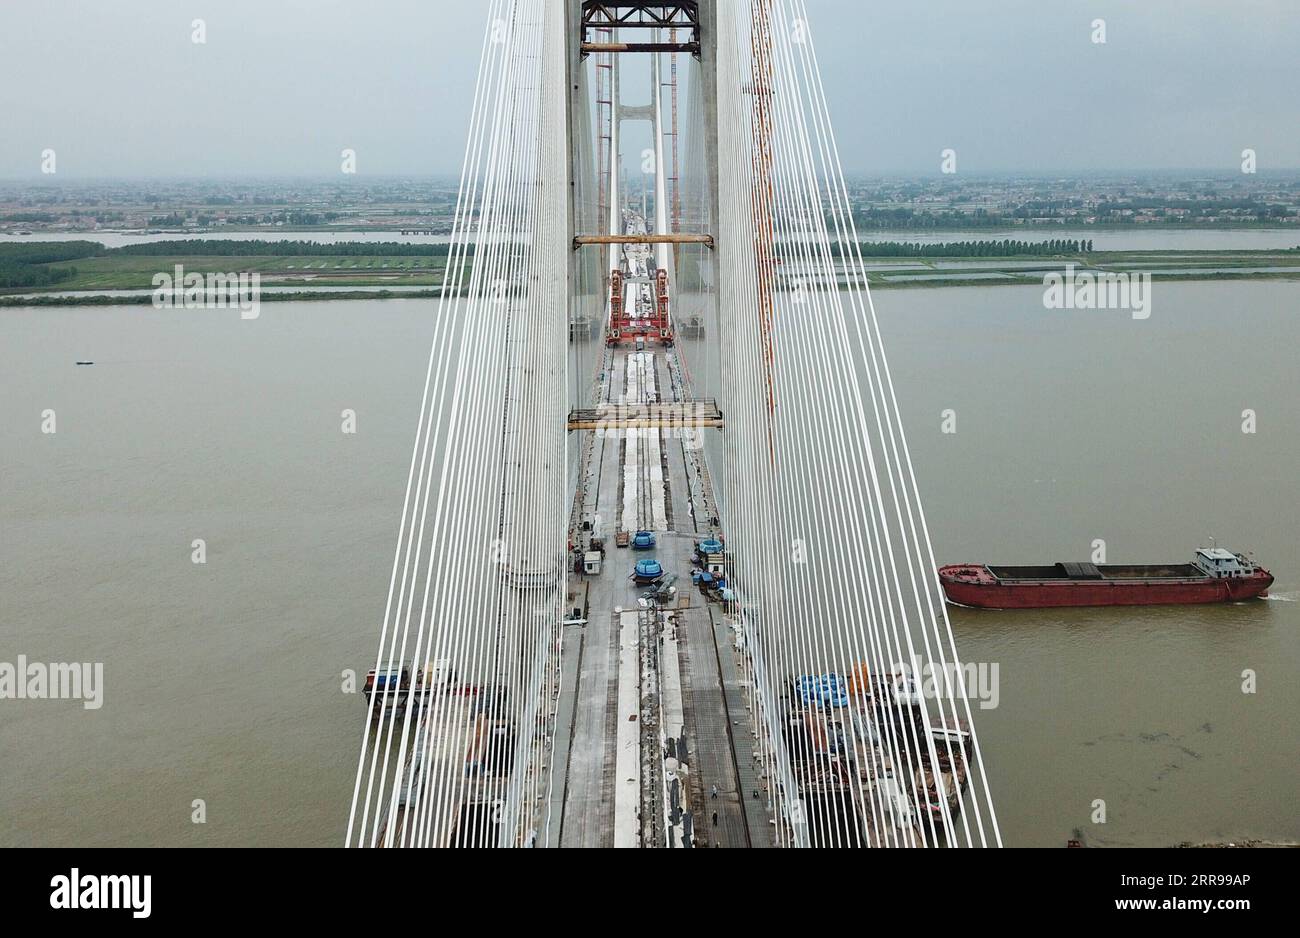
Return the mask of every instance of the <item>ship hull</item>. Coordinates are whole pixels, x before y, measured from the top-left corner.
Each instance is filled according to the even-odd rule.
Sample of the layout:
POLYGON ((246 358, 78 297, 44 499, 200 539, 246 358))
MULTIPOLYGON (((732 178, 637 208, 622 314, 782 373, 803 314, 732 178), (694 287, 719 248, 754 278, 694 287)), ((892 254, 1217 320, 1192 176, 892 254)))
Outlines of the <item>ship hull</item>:
POLYGON ((1179 579, 1152 578, 1148 579, 1026 580, 1005 581, 988 574, 979 577, 971 576, 969 564, 954 568, 943 568, 940 572, 940 581, 950 602, 965 606, 1003 609, 1096 606, 1132 606, 1237 602, 1265 596, 1274 578, 1266 573, 1231 579, 1203 577, 1179 579))

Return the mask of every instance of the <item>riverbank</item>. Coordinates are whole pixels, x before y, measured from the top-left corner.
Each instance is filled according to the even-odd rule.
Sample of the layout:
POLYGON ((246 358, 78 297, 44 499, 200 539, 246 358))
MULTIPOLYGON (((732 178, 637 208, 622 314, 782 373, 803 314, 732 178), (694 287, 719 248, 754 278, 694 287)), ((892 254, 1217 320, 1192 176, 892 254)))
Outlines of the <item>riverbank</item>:
MULTIPOLYGON (((48 287, 0 291, 0 308, 20 306, 51 307, 152 304, 154 274, 182 266, 188 274, 256 272, 261 279, 261 300, 269 302, 406 298, 435 298, 441 296, 444 258, 233 256, 100 257, 74 263, 78 269, 74 277, 48 287)), ((909 289, 966 286, 1042 286, 1045 276, 1070 269, 1100 275, 1116 273, 1147 274, 1159 282, 1300 280, 1300 251, 1168 251, 1090 252, 1067 256, 863 258, 868 281, 873 290, 909 289)), ((785 272, 788 279, 824 280, 825 270, 805 270, 791 263, 785 272)), ((835 272, 842 286, 847 280, 841 266, 835 272)))
MULTIPOLYGON (((153 305, 153 293, 97 294, 92 292, 85 295, 12 296, 0 297, 0 308, 11 307, 73 307, 153 305)), ((442 296, 441 288, 397 291, 388 289, 366 290, 327 290, 280 292, 263 292, 259 298, 259 302, 284 302, 388 299, 435 298, 442 296)))
MULTIPOLYGON (((213 228, 99 228, 81 229, 25 223, 12 223, 0 232, 0 237, 33 237, 60 240, 113 238, 180 237, 222 237, 237 236, 273 240, 287 234, 321 236, 328 238, 351 235, 364 235, 394 238, 414 235, 446 238, 450 237, 451 219, 435 223, 399 225, 306 225, 278 224, 273 227, 262 225, 224 225, 213 228)), ((1168 232, 1293 231, 1300 238, 1300 225, 1270 220, 1229 223, 1222 221, 1206 224, 1164 222, 1079 224, 1066 222, 1019 225, 985 225, 956 228, 949 226, 938 228, 929 225, 877 228, 859 224, 859 238, 875 240, 881 238, 911 239, 930 238, 938 231, 946 237, 977 239, 1008 233, 1021 237, 1053 237, 1065 232, 1097 231, 1106 233, 1143 231, 1168 232)))

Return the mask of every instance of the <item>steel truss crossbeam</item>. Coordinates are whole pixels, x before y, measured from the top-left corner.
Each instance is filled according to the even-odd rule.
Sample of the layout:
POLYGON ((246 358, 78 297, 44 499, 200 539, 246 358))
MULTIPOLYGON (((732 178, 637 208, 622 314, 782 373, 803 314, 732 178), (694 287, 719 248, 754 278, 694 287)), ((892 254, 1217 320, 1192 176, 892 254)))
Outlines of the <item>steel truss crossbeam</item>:
POLYGON ((713 236, 709 234, 691 233, 671 233, 660 235, 656 234, 638 235, 584 235, 576 236, 573 242, 575 249, 583 246, 621 244, 704 244, 711 248, 714 244, 713 236))
POLYGON ((570 412, 568 424, 569 431, 580 430, 613 431, 627 429, 724 428, 723 414, 713 399, 701 399, 676 402, 630 404, 602 404, 595 408, 577 409, 570 412))
POLYGON ((676 3, 624 2, 601 0, 584 0, 580 36, 583 56, 593 51, 614 52, 638 52, 683 51, 698 56, 700 51, 700 31, 699 4, 694 0, 684 0, 676 3), (665 43, 617 43, 615 48, 590 41, 589 32, 593 29, 687 30, 688 34, 686 41, 665 43))

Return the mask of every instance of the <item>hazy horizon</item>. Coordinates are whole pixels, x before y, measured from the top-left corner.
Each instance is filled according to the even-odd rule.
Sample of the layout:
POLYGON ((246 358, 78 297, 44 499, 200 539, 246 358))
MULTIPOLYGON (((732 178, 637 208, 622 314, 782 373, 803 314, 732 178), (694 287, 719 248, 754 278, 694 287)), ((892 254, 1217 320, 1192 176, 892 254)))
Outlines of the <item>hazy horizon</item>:
MULTIPOLYGON (((845 167, 844 174, 847 180, 915 181, 950 181, 955 184, 976 181, 1021 178, 1101 179, 1111 177, 1153 178, 1200 177, 1248 183, 1259 178, 1300 175, 1300 166, 1262 169, 1251 175, 1215 167, 1060 169, 1049 167, 1017 169, 995 169, 964 173, 960 177, 936 172, 909 172, 900 170, 858 171, 845 167)), ((337 174, 269 173, 216 173, 209 175, 126 174, 110 176, 75 176, 61 172, 54 176, 0 176, 0 185, 48 186, 53 187, 107 183, 262 183, 303 183, 357 186, 388 181, 458 183, 461 173, 459 168, 453 171, 420 173, 379 173, 341 177, 337 174)))
MULTIPOLYGON (((56 150, 59 180, 270 178, 337 177, 341 149, 355 149, 359 178, 423 178, 459 175, 487 8, 439 0, 393 0, 366 7, 339 0, 295 0, 273 5, 227 0, 210 9, 139 0, 126 8, 83 0, 51 0, 41 4, 0 6, 0 54, 14 79, 0 86, 5 131, 0 137, 0 180, 42 183, 41 151, 56 150), (192 20, 205 20, 206 43, 192 42, 192 20)), ((845 168, 855 177, 937 176, 942 149, 955 148, 961 176, 1236 171, 1244 148, 1256 151, 1260 173, 1300 169, 1300 123, 1293 95, 1300 73, 1300 5, 1286 0, 1152 0, 1137 8, 1120 0, 1095 0, 1085 5, 1046 5, 1036 0, 1001 0, 987 8, 949 0, 903 5, 865 5, 858 0, 807 0, 809 21, 845 168), (1093 20, 1106 20, 1106 44, 1093 42, 1093 20)))

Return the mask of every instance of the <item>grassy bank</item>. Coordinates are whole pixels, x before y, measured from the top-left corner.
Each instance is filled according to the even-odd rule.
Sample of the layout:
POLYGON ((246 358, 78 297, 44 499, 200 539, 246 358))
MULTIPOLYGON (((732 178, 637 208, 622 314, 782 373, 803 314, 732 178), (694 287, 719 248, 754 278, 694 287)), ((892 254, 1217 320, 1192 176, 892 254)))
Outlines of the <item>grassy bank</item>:
POLYGON ((264 285, 292 286, 299 283, 335 286, 382 286, 388 284, 419 286, 441 284, 446 257, 349 256, 305 257, 282 255, 254 257, 215 256, 181 257, 110 256, 85 259, 77 262, 75 276, 47 289, 59 291, 109 289, 153 289, 152 277, 161 272, 172 274, 178 264, 187 273, 258 272, 264 285))
MULTIPOLYGON (((446 245, 359 244, 323 245, 307 242, 228 242, 229 253, 214 253, 227 247, 224 242, 164 242, 113 249, 98 248, 89 256, 72 242, 50 242, 39 247, 40 253, 23 259, 16 248, 10 264, 23 285, 0 289, 0 306, 66 306, 147 303, 157 274, 173 275, 178 265, 187 273, 258 273, 263 288, 274 287, 280 292, 262 292, 264 302, 307 300, 437 296, 447 268, 446 245), (133 296, 96 296, 95 291, 133 291, 133 296)), ((1111 273, 1147 273, 1162 281, 1300 279, 1300 250, 1237 250, 1087 251, 1076 253, 1017 253, 1007 257, 951 255, 951 245, 936 245, 936 255, 864 256, 864 266, 872 289, 1041 284, 1045 274, 1073 264, 1078 272, 1111 273)), ((799 280, 799 264, 791 257, 782 279, 799 280)))
MULTIPOLYGON (((313 302, 343 300, 411 298, 426 299, 441 297, 441 288, 397 292, 386 290, 326 291, 300 291, 266 294, 261 295, 259 302, 266 303, 309 301, 313 302)), ((102 306, 153 305, 152 293, 140 293, 124 296, 89 295, 76 297, 58 296, 20 297, 0 297, 0 308, 11 307, 85 307, 102 306)))

